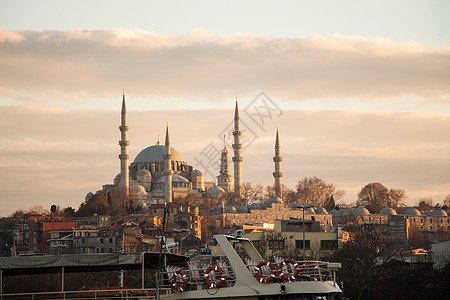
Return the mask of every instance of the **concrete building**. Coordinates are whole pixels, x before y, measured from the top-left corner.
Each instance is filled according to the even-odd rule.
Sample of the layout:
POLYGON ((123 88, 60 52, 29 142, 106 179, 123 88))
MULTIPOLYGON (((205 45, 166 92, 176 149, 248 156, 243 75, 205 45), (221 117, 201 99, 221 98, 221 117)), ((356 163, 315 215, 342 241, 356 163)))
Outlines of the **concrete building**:
POLYGON ((17 255, 24 254, 50 253, 50 248, 51 232, 55 230, 70 229, 76 227, 77 223, 72 221, 65 220, 64 218, 52 215, 44 215, 32 212, 33 213, 28 213, 21 216, 15 235, 15 250, 17 255))
POLYGON ((392 208, 384 208, 377 214, 370 214, 367 209, 361 207, 334 211, 329 211, 333 218, 333 224, 371 224, 382 225, 387 227, 388 237, 393 245, 401 247, 407 247, 410 237, 412 233, 422 233, 430 236, 442 233, 450 233, 450 219, 446 212, 440 208, 436 208, 432 211, 422 213, 415 208, 411 207, 406 209, 403 213, 399 214, 392 208))
MULTIPOLYGON (((294 220, 276 219, 274 223, 273 233, 280 233, 277 235, 268 235, 272 238, 268 241, 268 245, 269 256, 279 255, 285 252, 286 254, 293 255, 297 258, 303 257, 303 241, 305 241, 305 257, 308 259, 318 260, 324 257, 329 256, 336 252, 342 243, 338 238, 343 235, 339 233, 337 229, 332 231, 326 232, 322 230, 320 222, 309 220, 294 220), (305 235, 303 239, 303 226, 305 226, 305 235)), ((245 233, 244 236, 253 241, 259 241, 262 237, 260 232, 245 233)), ((282 257, 285 258, 293 258, 291 257, 282 257)))
MULTIPOLYGON (((288 206, 284 203, 274 197, 273 196, 266 205, 254 204, 244 207, 232 208, 234 207, 225 207, 225 217, 227 224, 232 225, 257 224, 268 223, 272 223, 277 219, 287 219, 291 218, 296 219, 303 219, 303 210, 294 205, 292 206, 288 206)), ((313 209, 315 208, 305 209, 305 219, 318 221, 324 230, 329 231, 333 225, 332 218, 333 216, 327 213, 325 209, 321 208, 313 209)))

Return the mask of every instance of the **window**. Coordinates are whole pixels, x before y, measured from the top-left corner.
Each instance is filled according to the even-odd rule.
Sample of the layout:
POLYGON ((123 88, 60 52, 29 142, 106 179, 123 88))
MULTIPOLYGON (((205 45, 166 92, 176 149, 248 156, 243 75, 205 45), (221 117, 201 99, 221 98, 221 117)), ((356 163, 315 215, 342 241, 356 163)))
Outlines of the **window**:
POLYGON ((285 247, 285 241, 283 240, 270 240, 269 243, 269 249, 272 250, 283 250, 285 247))
POLYGON ((112 242, 113 244, 113 239, 111 237, 109 240, 110 245, 112 242))
POLYGON ((320 243, 321 249, 328 250, 333 250, 337 249, 338 245, 337 244, 337 240, 321 240, 320 243))
POLYGON ((101 245, 102 244, 104 244, 104 239, 102 237, 100 240, 101 245))
MULTIPOLYGON (((294 246, 298 249, 303 249, 303 240, 296 240, 296 246, 294 246)), ((310 249, 310 240, 305 240, 305 249, 310 249)))

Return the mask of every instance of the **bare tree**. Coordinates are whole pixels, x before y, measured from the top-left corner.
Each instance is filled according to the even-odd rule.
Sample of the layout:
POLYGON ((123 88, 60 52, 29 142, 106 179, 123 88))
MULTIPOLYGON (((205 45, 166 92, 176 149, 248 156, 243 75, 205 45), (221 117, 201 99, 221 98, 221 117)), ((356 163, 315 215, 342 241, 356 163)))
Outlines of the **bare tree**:
MULTIPOLYGON (((282 195, 283 201, 289 204, 291 203, 295 203, 295 202, 297 198, 295 191, 287 187, 286 185, 282 184, 282 195)), ((268 185, 267 187, 266 185, 264 197, 261 202, 263 202, 267 201, 270 197, 275 196, 275 186, 273 185, 268 185)))
POLYGON ((311 257, 312 260, 319 260, 321 257, 321 246, 319 241, 316 240, 312 240, 314 241, 311 241, 310 249, 311 257))
POLYGON ((264 188, 263 186, 259 184, 253 185, 249 182, 247 182, 242 184, 242 195, 241 199, 242 199, 241 205, 248 205, 254 203, 258 203, 264 200, 264 188))
POLYGON ((404 201, 407 197, 405 190, 401 189, 390 189, 389 194, 389 196, 390 198, 388 203, 390 208, 397 208, 401 203, 402 205, 404 201))
POLYGON ((263 232, 259 237, 259 241, 255 242, 254 243, 258 250, 261 255, 265 260, 274 261, 274 256, 277 256, 285 258, 291 258, 295 259, 297 254, 295 252, 295 242, 292 236, 288 237, 281 234, 281 232, 263 232))
POLYGON ((388 235, 387 227, 383 225, 370 226, 365 225, 363 226, 352 226, 347 228, 350 233, 350 241, 347 242, 342 249, 338 251, 333 259, 342 263, 342 268, 339 274, 340 280, 344 281, 344 294, 351 299, 362 299, 367 291, 368 286, 370 282, 378 278, 388 270, 386 266, 388 266, 387 262, 391 261, 396 253, 393 249, 385 246, 388 235))
POLYGON ((312 204, 316 206, 323 206, 326 201, 332 197, 336 201, 340 199, 345 195, 345 191, 337 189, 333 183, 327 183, 323 180, 317 177, 306 177, 297 182, 296 191, 296 195, 297 197, 296 202, 302 204, 312 204))
POLYGON ((224 200, 227 205, 236 206, 245 206, 254 203, 259 203, 263 201, 265 195, 263 186, 259 184, 253 186, 250 182, 246 182, 242 184, 242 195, 243 196, 239 197, 232 192, 227 193, 223 196, 224 200))

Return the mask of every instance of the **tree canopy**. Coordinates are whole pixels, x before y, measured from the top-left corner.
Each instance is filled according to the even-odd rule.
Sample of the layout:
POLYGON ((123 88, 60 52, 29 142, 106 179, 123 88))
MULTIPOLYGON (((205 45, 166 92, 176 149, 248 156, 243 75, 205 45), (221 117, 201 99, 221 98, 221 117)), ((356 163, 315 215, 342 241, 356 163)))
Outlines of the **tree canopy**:
POLYGON ((333 183, 328 183, 323 180, 319 178, 314 176, 315 177, 305 177, 298 182, 296 188, 296 196, 295 203, 304 204, 312 204, 318 207, 323 207, 326 205, 331 203, 331 198, 333 199, 333 203, 339 200, 345 195, 345 191, 337 189, 333 183))
POLYGON ((381 183, 375 182, 374 183, 370 183, 363 187, 358 194, 358 199, 356 204, 359 206, 362 206, 366 208, 372 213, 378 213, 382 209, 386 207, 397 208, 399 204, 403 202, 407 198, 405 191, 402 189, 389 189, 381 183))

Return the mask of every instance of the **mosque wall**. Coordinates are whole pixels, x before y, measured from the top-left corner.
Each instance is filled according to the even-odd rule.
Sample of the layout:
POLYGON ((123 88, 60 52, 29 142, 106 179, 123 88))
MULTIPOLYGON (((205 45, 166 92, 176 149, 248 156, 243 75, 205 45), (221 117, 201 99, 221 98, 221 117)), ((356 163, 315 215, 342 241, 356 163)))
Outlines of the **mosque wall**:
MULTIPOLYGON (((289 218, 303 219, 303 211, 298 209, 294 209, 287 207, 282 203, 273 203, 271 208, 270 206, 266 209, 253 209, 248 213, 226 213, 226 220, 232 224, 241 225, 252 223, 252 224, 259 223, 273 223, 275 219, 291 219, 289 218)), ((325 227, 328 225, 332 225, 332 215, 326 214, 317 214, 305 213, 305 219, 311 220, 314 216, 314 220, 320 222, 321 225, 325 227)))

